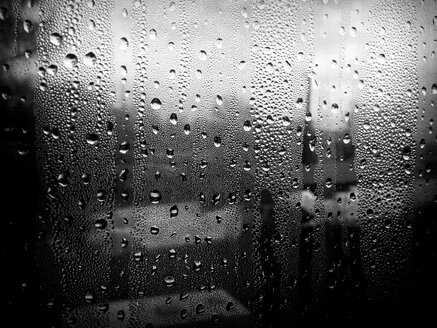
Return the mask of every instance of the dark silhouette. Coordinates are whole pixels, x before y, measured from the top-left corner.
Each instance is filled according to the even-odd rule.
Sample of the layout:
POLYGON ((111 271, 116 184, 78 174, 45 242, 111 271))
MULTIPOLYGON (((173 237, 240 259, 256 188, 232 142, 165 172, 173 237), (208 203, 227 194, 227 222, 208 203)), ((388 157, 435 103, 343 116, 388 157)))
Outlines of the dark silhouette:
POLYGON ((261 224, 260 245, 261 264, 265 279, 261 292, 263 297, 262 300, 262 327, 278 327, 278 323, 280 314, 279 309, 281 274, 281 268, 275 259, 273 244, 277 234, 274 219, 274 204, 272 196, 268 190, 265 189, 261 191, 260 210, 262 225, 261 224))
MULTIPOLYGON (((322 305, 322 313, 325 318, 335 320, 358 319, 360 311, 364 311, 365 291, 364 279, 361 262, 360 245, 360 238, 361 232, 358 224, 353 222, 354 218, 346 218, 346 213, 336 212, 338 213, 328 213, 325 223, 325 241, 327 269, 326 275, 327 283, 327 297, 322 305)), ((315 239, 314 235, 316 227, 313 222, 314 215, 310 209, 302 207, 302 214, 299 255, 299 314, 304 322, 309 321, 309 316, 314 307, 311 284, 312 272, 312 263, 315 239)), ((339 192, 351 191, 357 181, 353 165, 355 149, 350 136, 350 122, 347 130, 326 133, 326 137, 331 137, 335 148, 337 175, 335 188, 324 187, 324 199, 334 199, 339 192), (347 134, 350 142, 343 142, 343 137, 347 134)), ((317 140, 313 121, 306 122, 303 131, 303 151, 302 155, 303 173, 303 190, 310 191, 316 198, 315 168, 319 160, 316 150, 317 140)), ((311 87, 307 97, 308 111, 310 111, 311 87)))

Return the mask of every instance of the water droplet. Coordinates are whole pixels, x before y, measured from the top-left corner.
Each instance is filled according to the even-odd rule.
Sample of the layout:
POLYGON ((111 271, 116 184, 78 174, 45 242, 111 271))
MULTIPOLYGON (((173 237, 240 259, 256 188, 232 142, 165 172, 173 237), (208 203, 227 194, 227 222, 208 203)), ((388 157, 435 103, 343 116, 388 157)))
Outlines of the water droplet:
POLYGON ((334 103, 331 105, 331 112, 335 113, 337 112, 339 108, 338 104, 334 103))
POLYGON ((99 304, 98 307, 97 307, 100 312, 105 313, 107 312, 109 308, 109 304, 107 303, 103 304, 99 304))
POLYGON ((312 119, 312 114, 309 112, 307 112, 305 116, 305 120, 306 122, 310 122, 312 119))
POLYGON ((128 42, 127 38, 124 37, 120 39, 119 46, 120 49, 123 50, 127 49, 129 46, 129 40, 128 42))
POLYGON ((343 138, 343 141, 345 144, 349 144, 351 139, 350 135, 349 134, 345 134, 343 138))
POLYGON ((291 125, 291 122, 289 117, 287 116, 285 116, 282 118, 283 124, 286 128, 287 127, 291 125))
POLYGON ((184 127, 184 133, 187 135, 191 134, 190 133, 190 126, 189 124, 185 124, 184 127))
POLYGON ((383 64, 387 63, 386 62, 386 58, 384 54, 380 54, 378 57, 378 63, 383 64))
POLYGON ((244 131, 248 132, 249 131, 252 129, 252 125, 250 121, 248 120, 247 120, 243 123, 243 127, 244 131))
POLYGON ((217 136, 215 136, 214 139, 214 143, 215 147, 220 147, 221 145, 221 141, 222 143, 221 137, 217 136))
POLYGON ((170 287, 174 286, 175 282, 175 277, 169 275, 164 278, 164 283, 166 287, 170 287))
POLYGON ((155 29, 151 29, 149 32, 149 38, 152 40, 156 40, 157 36, 157 33, 155 29))
POLYGON ((301 98, 299 98, 297 99, 295 104, 296 108, 301 109, 303 108, 303 99, 301 98))
POLYGON ((89 303, 93 302, 94 298, 94 295, 89 291, 87 291, 85 295, 85 301, 89 303))
POLYGON ((179 211, 177 205, 173 205, 170 209, 170 218, 174 218, 174 217, 178 216, 179 211))
POLYGON ((95 7, 95 0, 87 0, 87 4, 88 8, 92 8, 91 9, 95 7))
POLYGON ((173 113, 170 115, 170 123, 174 125, 176 125, 178 121, 177 116, 177 114, 173 113))
POLYGON ((286 73, 290 73, 292 72, 292 68, 291 64, 287 61, 284 61, 283 66, 284 69, 286 73))
POLYGON ((118 320, 123 321, 125 317, 125 311, 122 309, 117 311, 117 315, 116 316, 118 320))
POLYGON ((53 65, 48 66, 47 71, 47 73, 53 76, 57 74, 58 70, 58 67, 56 65, 52 64, 53 65))
POLYGON ((125 154, 129 151, 130 147, 129 142, 124 141, 122 142, 121 143, 119 147, 119 151, 121 154, 125 154))
POLYGON ((199 303, 196 307, 196 313, 199 314, 200 314, 204 313, 205 309, 204 305, 200 304, 199 303))
POLYGON ((167 148, 166 150, 166 154, 169 159, 172 159, 174 156, 174 149, 171 148, 167 148))
POLYGON ((101 202, 105 201, 106 197, 106 192, 103 190, 101 190, 97 192, 97 199, 100 203, 101 202))
POLYGON ((104 219, 99 219, 97 220, 96 220, 94 224, 95 228, 102 230, 106 228, 107 224, 107 221, 104 219))
POLYGON ((222 106, 223 104, 223 98, 219 95, 217 95, 216 98, 216 102, 218 106, 222 106))
POLYGON ((3 7, 0 7, 0 20, 6 20, 8 16, 8 12, 7 8, 3 7))
POLYGON ((144 256, 142 252, 140 251, 136 251, 138 252, 135 252, 133 256, 135 260, 135 261, 139 262, 143 260, 144 258, 144 256))
POLYGON ((160 203, 160 202, 162 198, 161 192, 157 190, 152 190, 154 191, 150 191, 149 196, 150 201, 152 204, 156 204, 160 203))
POLYGON ((153 235, 157 235, 159 232, 159 228, 156 226, 152 226, 150 229, 150 233, 153 235))
POLYGON ((201 61, 205 61, 207 59, 207 55, 205 51, 203 50, 202 49, 199 53, 199 58, 201 61))
POLYGON ((180 312, 181 319, 183 319, 183 320, 187 318, 188 314, 188 311, 186 309, 182 309, 180 312))
POLYGON ((3 86, 1 89, 1 95, 4 100, 9 100, 11 96, 11 89, 7 86, 3 86))
POLYGON ((72 69, 76 67, 77 67, 78 61, 78 59, 76 55, 72 54, 67 54, 65 58, 64 59, 64 65, 66 68, 71 70, 72 69))
POLYGON ((97 143, 99 139, 98 135, 94 133, 89 133, 88 135, 87 133, 86 139, 87 143, 91 145, 93 145, 97 144, 97 143))
POLYGON ((97 60, 97 59, 94 53, 92 52, 90 52, 86 54, 84 58, 84 64, 89 67, 93 67, 95 64, 97 60))
POLYGON ((28 20, 24 20, 23 25, 24 31, 28 33, 30 33, 30 32, 32 28, 32 22, 28 20))
POLYGON ((161 107, 161 103, 160 99, 156 98, 153 98, 151 102, 151 108, 155 110, 159 110, 161 107))
POLYGON ((216 47, 220 49, 221 47, 222 49, 223 44, 223 40, 220 38, 218 38, 215 42, 216 47))
POLYGON ((49 39, 52 44, 56 46, 60 46, 62 43, 63 38, 62 37, 60 34, 56 33, 52 33, 49 38, 49 39))
POLYGON ((92 19, 88 21, 88 28, 91 32, 92 31, 96 28, 96 22, 95 24, 94 19, 93 21, 92 19))

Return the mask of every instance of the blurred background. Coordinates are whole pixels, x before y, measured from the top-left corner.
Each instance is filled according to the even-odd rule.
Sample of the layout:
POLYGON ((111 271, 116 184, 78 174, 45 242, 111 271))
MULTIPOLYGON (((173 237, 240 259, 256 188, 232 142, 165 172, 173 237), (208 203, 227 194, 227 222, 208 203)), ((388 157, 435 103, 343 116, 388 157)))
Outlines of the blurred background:
POLYGON ((432 318, 436 288, 436 186, 437 140, 433 126, 437 93, 437 2, 433 0, 412 1, 304 0, 165 0, 0 0, 0 142, 4 179, 1 259, 3 266, 2 322, 7 326, 78 327, 300 327, 325 325, 418 324, 432 318))

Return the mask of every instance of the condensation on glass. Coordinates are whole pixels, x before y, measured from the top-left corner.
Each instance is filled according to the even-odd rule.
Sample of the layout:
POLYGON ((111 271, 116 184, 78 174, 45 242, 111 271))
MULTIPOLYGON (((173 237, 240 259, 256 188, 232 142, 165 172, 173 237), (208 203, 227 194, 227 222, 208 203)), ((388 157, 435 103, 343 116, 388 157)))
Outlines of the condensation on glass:
POLYGON ((24 163, 37 171, 37 206, 33 213, 35 261, 38 265, 40 301, 50 323, 65 327, 98 327, 255 326, 288 326, 284 322, 313 323, 325 319, 357 321, 392 312, 430 278, 431 237, 436 227, 431 221, 436 201, 436 137, 433 128, 437 90, 437 1, 330 0, 268 1, 48 0, 0 0, 0 40, 2 136, 6 136, 4 149, 13 163, 24 163))

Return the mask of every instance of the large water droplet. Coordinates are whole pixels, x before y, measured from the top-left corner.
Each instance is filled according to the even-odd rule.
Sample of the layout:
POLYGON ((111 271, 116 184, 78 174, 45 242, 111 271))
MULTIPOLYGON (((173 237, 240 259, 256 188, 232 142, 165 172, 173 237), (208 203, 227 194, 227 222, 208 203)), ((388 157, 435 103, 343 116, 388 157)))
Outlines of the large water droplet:
POLYGON ((199 58, 201 61, 205 61, 207 59, 207 55, 205 51, 203 50, 202 49, 199 53, 199 58))
POLYGON ((7 8, 3 7, 1 7, 0 10, 0 20, 6 20, 8 16, 8 12, 7 8))
POLYGON ((94 133, 89 133, 88 135, 87 133, 86 139, 87 143, 91 145, 93 145, 97 144, 97 143, 99 139, 98 135, 94 133))
POLYGON ((160 99, 156 98, 153 98, 151 102, 151 108, 155 110, 159 110, 161 107, 161 103, 160 99))
POLYGON ((78 59, 76 55, 72 54, 67 54, 65 58, 64 59, 64 65, 66 68, 71 70, 72 69, 76 67, 77 67, 78 61, 78 59))
POLYGON ((97 60, 97 59, 94 53, 92 52, 90 52, 86 54, 84 58, 84 64, 89 67, 90 67, 94 66, 97 60))
POLYGON ((170 218, 173 218, 177 216, 179 212, 177 205, 173 205, 170 209, 170 218))
POLYGON ((169 275, 164 278, 164 283, 166 287, 172 287, 175 283, 175 277, 169 275))
POLYGON ((25 31, 25 32, 30 33, 31 29, 32 29, 32 25, 31 21, 27 20, 26 19, 23 23, 23 27, 25 31))
POLYGON ((176 125, 178 121, 177 118, 177 114, 173 113, 170 115, 170 123, 174 125, 176 125))
POLYGON ((156 190, 152 190, 151 192, 150 190, 149 197, 150 201, 152 204, 156 204, 160 203, 162 196, 160 191, 156 190))
POLYGON ((120 49, 123 50, 127 49, 129 46, 129 40, 128 42, 127 38, 124 37, 120 39, 119 46, 120 49))
POLYGON ((60 46, 62 43, 63 38, 62 37, 60 34, 56 33, 52 33, 49 38, 51 43, 56 46, 60 46))

